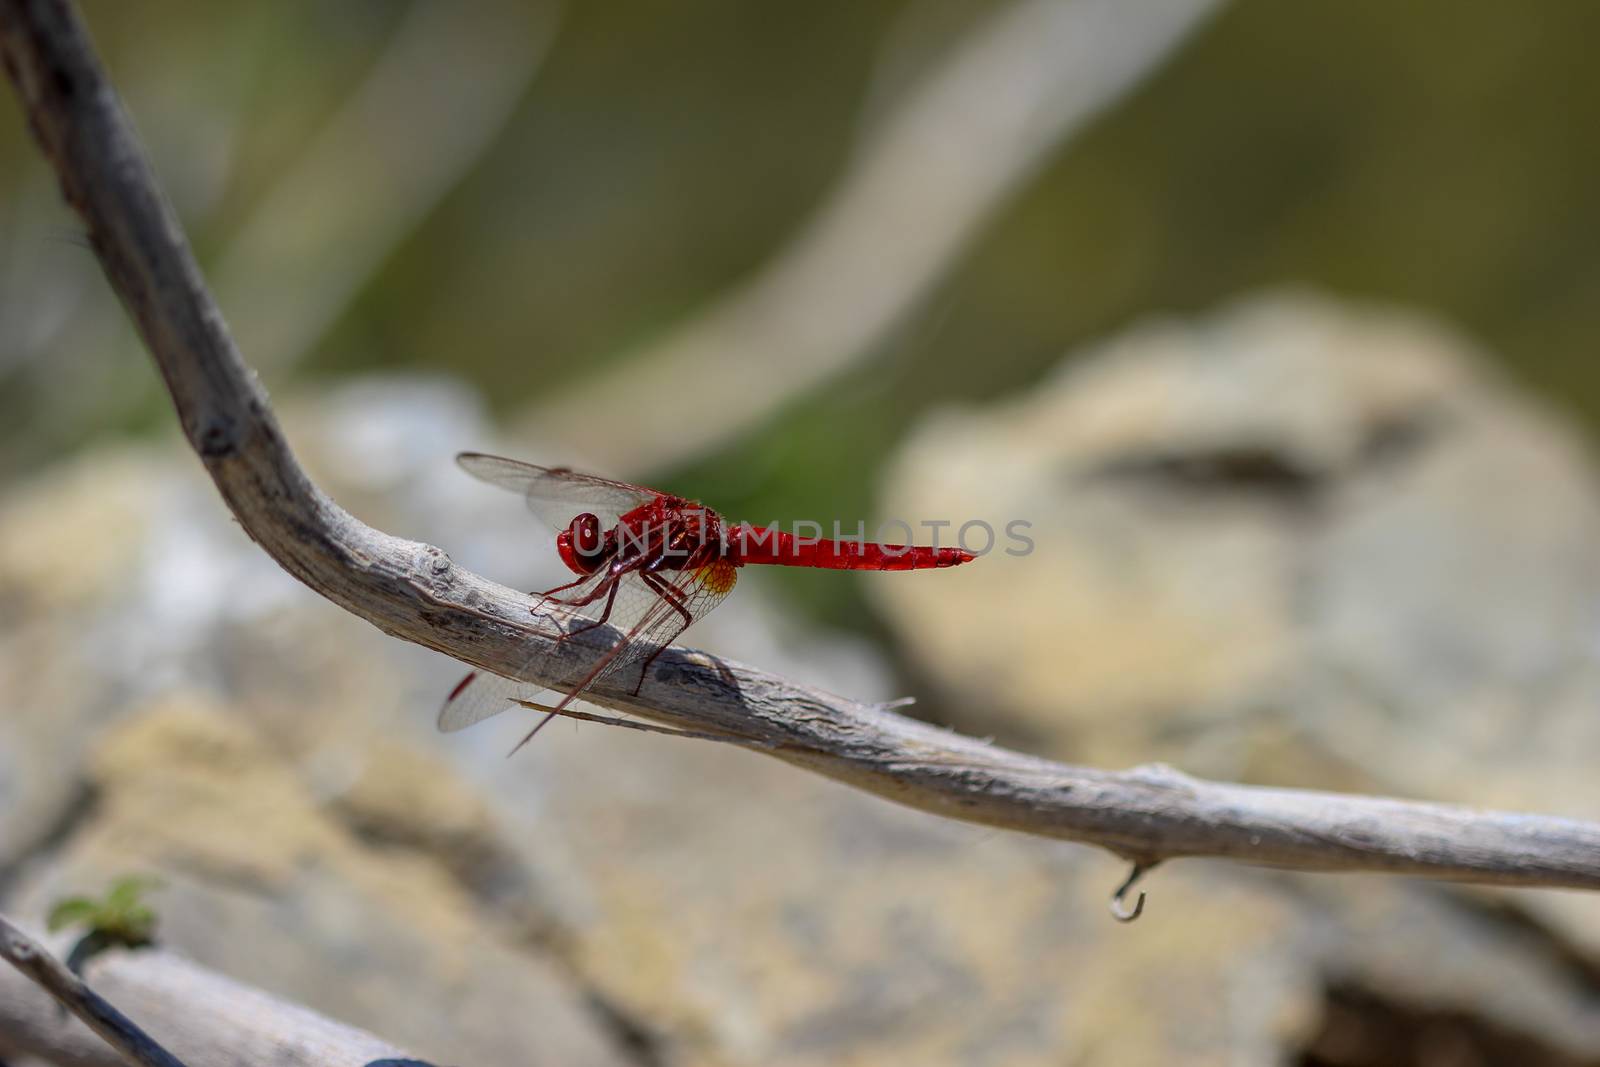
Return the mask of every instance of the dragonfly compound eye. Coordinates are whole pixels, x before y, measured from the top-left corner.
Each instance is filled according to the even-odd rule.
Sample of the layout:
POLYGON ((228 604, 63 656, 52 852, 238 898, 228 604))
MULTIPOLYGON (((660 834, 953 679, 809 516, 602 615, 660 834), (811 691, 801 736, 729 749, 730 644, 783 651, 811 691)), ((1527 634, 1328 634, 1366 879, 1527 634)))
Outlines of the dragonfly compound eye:
POLYGON ((603 558, 603 539, 598 518, 593 513, 583 513, 574 518, 566 530, 562 531, 557 540, 558 552, 564 564, 575 573, 582 574, 593 573, 603 558))
POLYGON ((602 539, 598 517, 591 513, 583 513, 576 517, 571 525, 574 536, 574 546, 579 556, 588 557, 596 555, 601 551, 602 539))

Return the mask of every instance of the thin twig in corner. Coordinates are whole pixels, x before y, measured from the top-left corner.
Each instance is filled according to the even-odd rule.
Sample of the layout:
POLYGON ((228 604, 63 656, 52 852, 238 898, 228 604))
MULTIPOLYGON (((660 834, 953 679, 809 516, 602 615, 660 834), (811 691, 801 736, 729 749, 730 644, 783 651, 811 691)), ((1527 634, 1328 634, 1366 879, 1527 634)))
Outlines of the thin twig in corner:
MULTIPOLYGON (((1468 883, 1600 889, 1600 823, 1390 799, 1200 781, 1161 766, 1116 773, 1058 763, 1002 749, 737 664, 711 666, 676 648, 663 656, 637 693, 623 682, 599 683, 585 695, 592 701, 681 729, 759 739, 771 756, 916 808, 967 821, 1097 845, 1141 866, 1187 855, 1310 871, 1381 871, 1468 883)), ((21 98, 32 131, 88 230, 92 245, 166 381, 186 434, 239 523, 279 564, 318 593, 389 633, 498 674, 556 689, 584 676, 600 653, 573 640, 558 645, 529 614, 529 598, 455 566, 441 550, 370 529, 345 512, 310 482, 287 446, 265 394, 235 347, 138 141, 72 7, 63 0, 0 0, 0 57, 21 98), (530 643, 545 653, 523 675, 530 643)))
POLYGON ((4 917, 0 915, 0 955, 93 1030, 130 1063, 142 1067, 185 1067, 182 1063, 158 1044, 133 1022, 96 993, 41 946, 4 917))
MULTIPOLYGON (((68 990, 77 979, 69 973, 62 979, 62 964, 47 958, 24 930, 19 940, 14 925, 0 921, 0 939, 6 959, 24 961, 15 971, 0 966, 0 1058, 12 1063, 11 1057, 90 1067, 107 1067, 128 1062, 172 1064, 181 1060, 198 1065, 226 1064, 230 1067, 353 1067, 377 1063, 403 1063, 427 1067, 427 1060, 369 1033, 325 1017, 307 1008, 234 981, 174 952, 157 947, 111 951, 93 963, 94 997, 124 1006, 160 1037, 171 1054, 163 1058, 134 1059, 104 1028, 80 1026, 48 997, 29 995, 40 985, 60 979, 68 990)), ((96 1013, 119 1024, 127 1022, 103 1009, 96 1013)))

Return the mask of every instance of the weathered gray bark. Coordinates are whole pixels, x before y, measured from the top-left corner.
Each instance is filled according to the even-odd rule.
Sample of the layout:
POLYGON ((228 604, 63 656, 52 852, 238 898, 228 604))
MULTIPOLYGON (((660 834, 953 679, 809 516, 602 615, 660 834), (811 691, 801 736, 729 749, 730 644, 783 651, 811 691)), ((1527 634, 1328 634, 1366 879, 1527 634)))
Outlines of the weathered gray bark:
MULTIPOLYGON (((753 738, 779 758, 911 806, 974 822, 1098 845, 1138 863, 1201 855, 1302 870, 1380 871, 1486 884, 1600 888, 1600 825, 1571 819, 1490 812, 1398 800, 1204 782, 1160 766, 1116 773, 1070 766, 1011 752, 735 664, 714 664, 692 651, 673 649, 661 657, 637 697, 618 681, 596 685, 589 698, 675 727, 753 738)), ((243 528, 289 572, 326 597, 391 634, 498 673, 516 675, 531 641, 548 647, 527 680, 554 686, 580 676, 598 645, 574 640, 557 647, 529 614, 530 598, 457 567, 439 548, 386 535, 353 519, 309 481, 285 443, 264 392, 235 349, 183 236, 76 16, 63 0, 0 0, 0 50, 36 137, 88 230, 90 241, 165 378, 186 434, 243 528)))

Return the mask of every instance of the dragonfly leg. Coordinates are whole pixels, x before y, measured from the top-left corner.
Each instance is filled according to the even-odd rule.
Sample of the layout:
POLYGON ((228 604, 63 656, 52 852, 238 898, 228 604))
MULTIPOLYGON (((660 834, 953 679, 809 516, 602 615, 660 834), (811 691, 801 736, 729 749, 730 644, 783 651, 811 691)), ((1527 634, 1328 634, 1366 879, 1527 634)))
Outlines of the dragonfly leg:
POLYGON ((693 617, 684 606, 682 594, 677 588, 659 578, 654 572, 644 572, 639 576, 648 586, 665 600, 684 620, 683 626, 677 633, 681 634, 693 621, 693 617))
MULTIPOLYGON (((604 625, 609 621, 621 582, 615 578, 604 584, 610 587, 604 607, 599 618, 579 628, 563 633, 557 640, 558 644, 570 638, 604 625)), ((598 599, 598 589, 596 596, 589 599, 598 599)))
MULTIPOLYGON (((592 602, 608 592, 614 597, 615 593, 615 579, 607 579, 597 583, 596 588, 577 598, 569 600, 555 597, 550 594, 573 587, 591 579, 594 575, 584 575, 577 580, 542 593, 531 594, 541 598, 540 603, 529 610, 537 617, 546 611, 546 605, 557 605, 568 610, 559 612, 551 611, 550 614, 568 617, 576 614, 571 610, 592 602)), ((582 632, 585 627, 577 631, 562 633, 555 638, 555 643, 559 644, 575 632, 582 632)))
MULTIPOLYGON (((571 581, 542 592, 530 594, 569 607, 581 607, 593 602, 605 594, 607 583, 603 581, 585 595, 574 599, 560 598, 553 595, 580 586, 594 578, 598 571, 591 571, 571 581)), ((639 556, 631 558, 615 560, 608 565, 609 580, 613 582, 627 571, 650 562, 650 556, 639 556)))
MULTIPOLYGON (((558 602, 573 608, 583 607, 605 596, 605 605, 599 619, 573 630, 566 632, 557 638, 556 644, 603 625, 609 621, 621 583, 621 577, 629 571, 647 567, 652 563, 652 555, 642 554, 632 558, 614 561, 608 569, 608 576, 582 597, 558 602)), ((587 580, 590 576, 586 576, 579 581, 587 580)))
POLYGON ((554 594, 579 586, 591 578, 593 574, 583 574, 573 581, 559 585, 543 592, 535 591, 529 594, 538 597, 542 600, 563 604, 567 604, 570 602, 554 596, 554 594))
POLYGON ((653 662, 668 646, 692 624, 693 618, 684 605, 681 592, 669 583, 664 581, 653 573, 646 571, 639 574, 642 580, 682 617, 683 623, 673 634, 655 648, 641 666, 639 680, 634 689, 634 696, 638 694, 653 662))

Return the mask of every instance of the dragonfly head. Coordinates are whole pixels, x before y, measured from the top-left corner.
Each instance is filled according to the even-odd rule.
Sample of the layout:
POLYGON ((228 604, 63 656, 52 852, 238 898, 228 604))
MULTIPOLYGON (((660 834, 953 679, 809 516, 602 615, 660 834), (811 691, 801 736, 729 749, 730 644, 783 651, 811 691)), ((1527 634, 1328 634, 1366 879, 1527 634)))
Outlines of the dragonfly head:
POLYGON ((585 512, 575 517, 568 527, 557 536, 558 552, 564 564, 575 573, 582 575, 593 573, 605 559, 604 541, 598 517, 592 513, 585 512))

